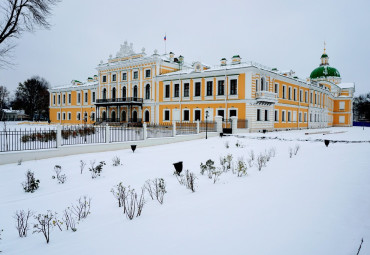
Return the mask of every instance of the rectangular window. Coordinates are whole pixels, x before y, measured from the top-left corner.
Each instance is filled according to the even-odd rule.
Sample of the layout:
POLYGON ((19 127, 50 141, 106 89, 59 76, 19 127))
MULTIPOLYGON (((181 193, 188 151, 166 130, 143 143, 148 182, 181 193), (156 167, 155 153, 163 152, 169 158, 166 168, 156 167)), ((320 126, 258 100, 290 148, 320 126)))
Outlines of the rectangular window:
POLYGON ((275 110, 274 113, 274 121, 277 122, 278 120, 278 110, 275 110))
POLYGON ((259 109, 257 109, 257 121, 261 121, 261 110, 259 109))
POLYGON ((311 105, 313 101, 312 96, 313 98, 313 93, 311 91, 310 96, 310 101, 311 105))
POLYGON ((78 112, 77 115, 77 120, 81 120, 81 113, 78 112))
POLYGON ((279 84, 275 83, 275 87, 274 92, 278 94, 279 92, 279 84))
POLYGON ((112 74, 112 81, 115 82, 116 80, 116 74, 112 74))
POLYGON ((297 90, 298 89, 294 88, 294 96, 293 94, 294 101, 297 101, 297 90))
POLYGON ((217 111, 217 115, 222 117, 223 122, 224 121, 225 115, 225 111, 221 109, 218 109, 217 111))
POLYGON ((258 82, 258 80, 255 81, 256 87, 256 93, 259 89, 258 82))
POLYGON ((265 113, 264 120, 267 121, 269 120, 268 115, 268 110, 265 110, 265 113))
POLYGON ((68 104, 71 104, 71 94, 68 94, 68 104))
POLYGON ((125 81, 127 80, 127 73, 122 73, 122 80, 125 81))
POLYGON ((302 102, 303 100, 303 93, 301 89, 300 92, 299 99, 300 97, 299 101, 302 102))
POLYGON ((66 104, 66 96, 67 95, 63 94, 63 104, 66 104))
POLYGON ((308 103, 308 93, 309 92, 305 91, 305 103, 308 103))
POLYGON ((288 99, 291 100, 292 98, 292 90, 290 86, 288 89, 288 99))
POLYGON ((299 122, 302 122, 302 114, 303 113, 299 112, 299 122))
POLYGON ((138 79, 138 71, 134 71, 133 74, 133 79, 138 79))
POLYGON ((85 92, 84 97, 85 104, 86 103, 88 103, 88 92, 85 92))
POLYGON ((282 122, 285 122, 286 120, 285 116, 285 112, 283 109, 282 114, 282 122))
POLYGON ((213 94, 213 82, 211 81, 207 81, 207 96, 212 96, 213 94))
POLYGON ((317 94, 315 92, 315 98, 314 96, 315 99, 314 101, 316 106, 317 102, 317 94))
POLYGON ((236 117, 237 115, 237 110, 235 109, 231 109, 229 112, 229 116, 232 117, 236 117))
POLYGON ((184 96, 182 97, 189 97, 189 83, 184 83, 184 96))
POLYGON ((60 104, 61 98, 59 94, 58 97, 58 106, 60 104))
POLYGON ((96 97, 95 92, 92 92, 92 102, 95 102, 96 101, 96 97))
POLYGON ((53 95, 53 105, 55 105, 56 97, 57 96, 53 95))
POLYGON ((194 121, 200 121, 201 119, 201 110, 195 110, 194 113, 194 121))
POLYGON ((283 96, 282 94, 283 99, 286 99, 286 87, 287 86, 283 85, 283 96))
POLYGON ((68 120, 71 120, 71 113, 69 111, 68 116, 68 120))
POLYGON ((201 96, 201 82, 195 82, 195 97, 197 97, 201 96))
POLYGON ((151 71, 152 70, 149 69, 145 70, 145 76, 146 78, 150 78, 151 76, 151 71))
POLYGON ((170 85, 165 85, 165 98, 170 98, 170 85))
POLYGON ((218 95, 224 95, 224 80, 219 80, 218 83, 218 95))
POLYGON ((232 79, 231 81, 230 79, 230 95, 237 95, 237 81, 236 79, 232 79))
POLYGON ((190 119, 190 111, 188 110, 184 110, 183 113, 183 120, 185 121, 189 121, 190 119))
POLYGON ((62 114, 62 120, 65 120, 66 118, 66 113, 64 111, 62 114))
POLYGON ((179 92, 180 88, 179 90, 179 84, 175 84, 174 87, 174 97, 179 97, 179 92))
POLYGON ((102 81, 103 83, 107 82, 107 78, 104 74, 104 76, 102 76, 102 81))
POLYGON ((61 115, 60 117, 60 112, 58 112, 57 115, 57 120, 61 120, 60 119, 61 115))
POLYGON ((288 111, 288 122, 291 122, 291 113, 292 112, 288 111))
POLYGON ((304 122, 307 122, 307 113, 304 113, 304 122))
POLYGON ((164 119, 165 121, 169 121, 170 119, 170 110, 165 110, 164 113, 164 119))
POLYGON ((81 100, 81 95, 79 92, 77 95, 77 103, 80 104, 81 100))
POLYGON ((345 102, 344 101, 340 101, 339 104, 339 108, 340 110, 344 110, 345 108, 345 102))

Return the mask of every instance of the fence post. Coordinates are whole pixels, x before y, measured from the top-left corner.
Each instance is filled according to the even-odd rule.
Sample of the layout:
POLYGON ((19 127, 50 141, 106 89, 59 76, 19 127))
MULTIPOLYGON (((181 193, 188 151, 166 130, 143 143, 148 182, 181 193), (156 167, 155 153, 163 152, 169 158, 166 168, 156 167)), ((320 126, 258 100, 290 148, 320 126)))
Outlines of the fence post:
POLYGON ((105 135, 106 141, 104 142, 109 143, 110 143, 110 139, 111 141, 110 136, 110 128, 108 124, 106 124, 105 129, 105 135))
POLYGON ((143 139, 146 140, 147 138, 147 125, 144 121, 143 126, 143 139))
POLYGON ((177 136, 176 135, 176 123, 174 120, 172 124, 173 132, 173 137, 177 136))
POLYGON ((61 147, 62 141, 62 137, 61 132, 62 134, 61 129, 61 125, 59 124, 57 125, 56 140, 56 146, 57 148, 61 147))
POLYGON ((200 122, 198 119, 196 122, 196 134, 199 134, 200 132, 200 122))
POLYGON ((215 120, 217 129, 217 133, 222 133, 222 117, 220 116, 215 116, 215 120))
POLYGON ((232 122, 231 124, 232 130, 232 134, 236 134, 237 132, 237 128, 238 128, 237 126, 238 122, 238 118, 235 116, 234 116, 230 117, 230 118, 232 122))

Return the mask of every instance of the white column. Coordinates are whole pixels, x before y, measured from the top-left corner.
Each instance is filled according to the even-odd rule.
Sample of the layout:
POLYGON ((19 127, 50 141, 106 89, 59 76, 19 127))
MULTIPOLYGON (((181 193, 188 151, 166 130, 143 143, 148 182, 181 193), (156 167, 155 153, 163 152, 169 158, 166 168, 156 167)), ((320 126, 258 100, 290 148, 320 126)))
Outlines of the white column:
POLYGON ((105 131, 106 139, 106 143, 110 143, 110 128, 108 124, 106 124, 105 131))
POLYGON ((57 126, 56 141, 56 146, 57 148, 61 147, 62 138, 61 131, 61 126, 59 123, 57 126))
POLYGON ((218 133, 222 133, 222 117, 220 116, 215 116, 216 125, 217 127, 217 131, 218 133))
POLYGON ((146 140, 147 138, 147 125, 144 121, 143 126, 143 139, 146 140))
POLYGON ((230 116, 232 123, 232 134, 236 134, 237 132, 237 124, 238 118, 236 116, 232 116, 231 118, 230 116))
POLYGON ((173 121, 173 127, 172 125, 173 131, 173 136, 176 136, 176 123, 177 122, 173 121))
POLYGON ((198 119, 196 122, 196 133, 199 134, 200 132, 200 123, 198 119))

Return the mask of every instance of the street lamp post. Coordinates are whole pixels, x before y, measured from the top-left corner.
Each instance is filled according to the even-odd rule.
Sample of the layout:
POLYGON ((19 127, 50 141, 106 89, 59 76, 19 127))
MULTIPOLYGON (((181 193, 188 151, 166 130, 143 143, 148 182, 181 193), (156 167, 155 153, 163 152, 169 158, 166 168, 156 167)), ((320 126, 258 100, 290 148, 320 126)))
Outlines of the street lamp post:
POLYGON ((206 122, 206 139, 208 139, 207 132, 208 134, 208 124, 207 120, 209 116, 209 114, 207 110, 206 112, 206 116, 205 114, 206 122))

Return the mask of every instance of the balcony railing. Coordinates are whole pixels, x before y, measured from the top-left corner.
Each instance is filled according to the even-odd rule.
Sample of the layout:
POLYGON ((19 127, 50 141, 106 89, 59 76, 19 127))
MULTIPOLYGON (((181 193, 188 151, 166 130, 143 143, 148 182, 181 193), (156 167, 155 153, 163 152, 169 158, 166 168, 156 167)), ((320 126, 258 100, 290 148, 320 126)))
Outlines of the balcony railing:
POLYGON ((137 103, 142 104, 143 102, 143 98, 133 97, 125 97, 123 98, 117 98, 101 99, 97 99, 96 102, 97 104, 101 104, 112 103, 112 104, 117 103, 137 103))
POLYGON ((268 91, 259 91, 257 92, 256 93, 256 100, 259 102, 273 103, 277 103, 278 101, 278 97, 277 93, 272 92, 268 91))

